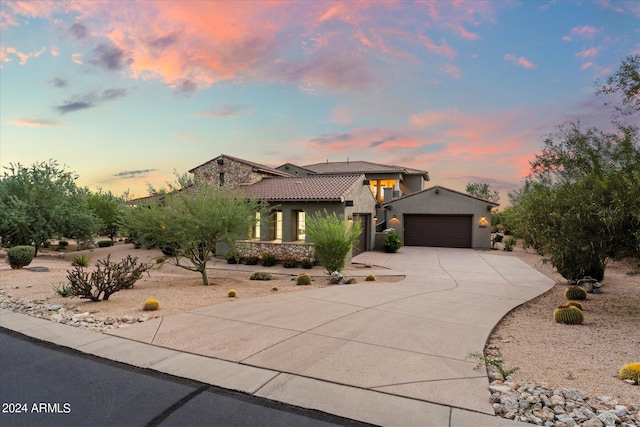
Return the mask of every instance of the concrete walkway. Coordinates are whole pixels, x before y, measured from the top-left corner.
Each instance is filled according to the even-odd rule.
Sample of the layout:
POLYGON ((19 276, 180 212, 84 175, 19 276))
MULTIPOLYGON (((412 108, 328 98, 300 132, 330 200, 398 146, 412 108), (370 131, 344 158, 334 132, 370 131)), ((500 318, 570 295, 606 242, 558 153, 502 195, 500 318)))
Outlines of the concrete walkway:
MULTIPOLYGON (((452 426, 519 425, 494 416, 489 400, 488 382, 485 369, 474 370, 476 362, 466 359, 470 352, 481 352, 492 329, 507 312, 551 288, 554 282, 515 257, 495 255, 490 252, 459 249, 404 247, 396 254, 365 252, 352 261, 386 267, 387 274, 406 274, 406 280, 394 283, 364 282, 239 301, 233 304, 216 305, 149 321, 112 331, 109 336, 4 311, 0 314, 0 326, 103 357, 267 398, 379 425, 452 426)), ((386 271, 373 268, 372 273, 380 275, 386 271)))

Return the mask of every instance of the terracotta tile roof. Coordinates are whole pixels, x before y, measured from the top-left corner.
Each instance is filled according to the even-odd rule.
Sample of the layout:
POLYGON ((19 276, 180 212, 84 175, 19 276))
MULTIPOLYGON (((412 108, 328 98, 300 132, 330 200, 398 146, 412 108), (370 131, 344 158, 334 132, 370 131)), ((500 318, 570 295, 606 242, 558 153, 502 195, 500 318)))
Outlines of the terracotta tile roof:
POLYGON ((427 171, 402 167, 393 165, 385 165, 373 163, 365 161, 349 161, 347 162, 328 162, 302 166, 304 168, 319 174, 362 173, 400 173, 414 175, 428 175, 427 171))
POLYGON ((200 168, 215 161, 220 158, 224 158, 232 160, 250 166, 260 172, 265 172, 277 176, 288 177, 292 175, 268 166, 235 157, 229 155, 221 154, 221 155, 202 164, 188 171, 191 173, 200 168))
POLYGON ((266 178, 256 183, 244 186, 239 186, 234 190, 241 192, 248 198, 255 198, 273 201, 331 201, 340 202, 344 201, 350 191, 357 185, 363 185, 364 175, 317 175, 300 177, 266 178))
POLYGON ((463 196, 493 205, 495 207, 500 206, 499 203, 484 199, 473 196, 472 195, 444 187, 440 186, 434 186, 429 188, 416 192, 408 194, 402 196, 386 202, 381 205, 385 206, 391 204, 399 200, 401 200, 431 191, 442 190, 457 194, 463 196))

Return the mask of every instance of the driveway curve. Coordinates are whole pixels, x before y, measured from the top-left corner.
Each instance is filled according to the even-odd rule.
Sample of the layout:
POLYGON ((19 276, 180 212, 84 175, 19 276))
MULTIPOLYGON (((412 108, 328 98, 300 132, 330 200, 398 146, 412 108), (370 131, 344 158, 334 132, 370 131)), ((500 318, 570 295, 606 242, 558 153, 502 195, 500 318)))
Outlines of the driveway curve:
POLYGON ((555 282, 517 258, 467 249, 404 247, 396 253, 366 252, 354 258, 353 263, 372 264, 370 274, 406 275, 404 280, 392 283, 370 282, 334 286, 238 301, 231 304, 216 305, 152 320, 104 333, 93 332, 0 309, 0 326, 39 339, 112 360, 262 397, 377 425, 425 426, 521 425, 492 415, 486 370, 474 370, 476 363, 466 358, 470 352, 482 352, 490 333, 501 318, 512 309, 550 289, 555 282))
POLYGON ((482 351, 490 333, 501 318, 512 309, 550 289, 553 281, 515 257, 495 255, 490 252, 464 249, 404 247, 396 253, 366 252, 354 258, 353 262, 391 269, 391 273, 407 275, 405 280, 393 283, 367 282, 257 298, 226 305, 216 305, 158 319, 114 331, 113 335, 191 354, 204 356, 277 373, 262 385, 255 393, 278 400, 288 394, 304 394, 314 379, 328 386, 344 386, 493 415, 485 370, 475 370, 476 362, 468 359, 469 353, 482 351))

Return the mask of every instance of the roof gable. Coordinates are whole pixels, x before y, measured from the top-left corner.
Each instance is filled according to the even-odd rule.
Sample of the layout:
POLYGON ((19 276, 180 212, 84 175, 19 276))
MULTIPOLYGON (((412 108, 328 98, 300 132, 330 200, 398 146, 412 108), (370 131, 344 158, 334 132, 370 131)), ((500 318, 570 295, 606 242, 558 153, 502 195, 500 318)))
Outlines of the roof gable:
POLYGON ((251 167, 257 171, 277 176, 288 177, 292 175, 268 166, 235 157, 228 155, 222 154, 188 171, 193 174, 196 170, 221 159, 227 159, 231 160, 235 162, 241 163, 251 167))
POLYGON ((285 177, 265 178, 253 184, 239 186, 235 190, 243 193, 246 197, 275 201, 320 201, 343 202, 353 188, 362 184, 365 178, 363 174, 358 175, 318 175, 298 177, 285 177))
POLYGON ((435 186, 422 190, 418 192, 407 194, 400 197, 387 202, 383 203, 383 206, 393 203, 397 201, 407 199, 407 198, 422 194, 429 192, 436 192, 442 190, 472 199, 481 202, 489 204, 495 207, 499 206, 499 203, 479 198, 466 193, 461 192, 451 189, 444 187, 438 186, 435 186))
POLYGON ((328 162, 302 166, 304 168, 319 174, 361 173, 401 173, 409 175, 424 175, 428 178, 428 173, 427 171, 403 167, 394 165, 386 165, 374 163, 366 161, 348 161, 346 162, 328 162))

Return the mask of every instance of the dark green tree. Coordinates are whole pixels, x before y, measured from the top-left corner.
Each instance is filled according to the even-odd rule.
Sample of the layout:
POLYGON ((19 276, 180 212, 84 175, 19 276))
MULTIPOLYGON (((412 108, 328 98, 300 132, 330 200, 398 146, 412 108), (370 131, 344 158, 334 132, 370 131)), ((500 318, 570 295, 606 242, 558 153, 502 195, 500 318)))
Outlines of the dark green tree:
POLYGON ((59 166, 56 161, 36 163, 29 167, 19 164, 10 164, 0 178, 0 234, 3 246, 26 245, 34 245, 36 250, 49 239, 59 237, 74 238, 81 242, 90 240, 101 224, 99 219, 89 210, 86 201, 87 190, 76 186, 76 175, 59 166))
POLYGON ((103 192, 101 188, 95 193, 90 193, 86 196, 89 209, 102 221, 102 226, 99 231, 100 234, 107 236, 113 241, 119 230, 119 226, 125 206, 126 195, 120 196, 113 195, 111 191, 103 192))

